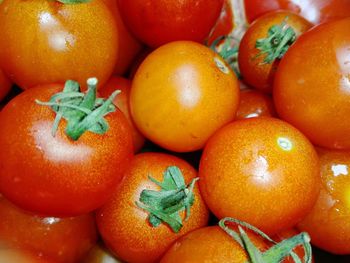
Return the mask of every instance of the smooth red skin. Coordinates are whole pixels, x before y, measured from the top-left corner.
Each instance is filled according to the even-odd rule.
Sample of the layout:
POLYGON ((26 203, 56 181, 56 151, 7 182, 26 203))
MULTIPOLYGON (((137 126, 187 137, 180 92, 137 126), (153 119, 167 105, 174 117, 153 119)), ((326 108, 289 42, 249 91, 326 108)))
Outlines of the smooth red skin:
POLYGON ((190 183, 197 175, 195 169, 183 160, 171 155, 158 153, 143 153, 135 156, 126 172, 122 182, 114 193, 113 197, 99 210, 96 218, 99 231, 105 243, 121 260, 132 263, 137 262, 147 263, 148 262, 158 262, 160 258, 176 239, 193 230, 207 225, 208 221, 209 213, 200 195, 198 185, 195 186, 194 193, 195 202, 191 208, 191 213, 189 219, 183 223, 183 227, 179 233, 174 233, 168 225, 162 224, 156 228, 152 227, 147 220, 149 214, 135 205, 143 189, 155 190, 159 190, 159 187, 150 181, 148 176, 151 176, 157 180, 162 181, 164 171, 170 166, 176 165, 182 171, 186 184, 190 183))
POLYGON ((199 174, 199 183, 202 196, 209 208, 217 218, 232 217, 250 223, 270 235, 277 233, 284 229, 290 228, 303 219, 315 203, 320 189, 319 166, 317 154, 311 144, 304 135, 287 123, 277 119, 265 117, 235 121, 222 128, 212 136, 206 145, 200 161, 199 174))
POLYGON ((282 9, 291 11, 299 14, 304 17, 311 22, 315 24, 319 24, 328 21, 343 18, 350 16, 350 1, 348 0, 281 0, 245 0, 245 4, 246 14, 249 22, 251 22, 262 15, 270 11, 278 10, 282 9))
POLYGON ((36 104, 34 100, 48 101, 53 94, 62 90, 62 85, 48 85, 27 90, 16 97, 6 105, 0 113, 0 124, 2 128, 0 135, 0 192, 11 201, 22 208, 50 216, 72 216, 87 213, 101 206, 111 195, 113 190, 121 179, 124 171, 133 155, 133 148, 130 127, 123 114, 119 110, 104 117, 109 124, 109 129, 103 136, 89 132, 84 133, 77 141, 73 141, 64 134, 66 123, 62 121, 54 138, 51 132, 55 114, 49 107, 36 104))
POLYGON ((259 55, 261 51, 256 48, 256 43, 258 39, 262 39, 267 37, 270 28, 275 25, 280 25, 284 20, 294 30, 297 36, 311 28, 312 24, 299 15, 286 11, 275 11, 277 12, 272 12, 260 17, 252 24, 250 26, 244 35, 240 43, 238 55, 238 61, 240 72, 244 82, 261 91, 268 93, 272 93, 273 82, 276 70, 278 68, 279 62, 277 59, 271 63, 264 63, 265 55, 259 55))
POLYGON ((350 86, 349 82, 350 70, 350 59, 349 55, 350 43, 350 18, 321 25, 302 35, 294 45, 289 50, 281 61, 276 73, 273 93, 276 109, 280 117, 290 123, 304 133, 314 144, 328 148, 337 149, 350 149, 350 120, 349 116, 350 108, 350 86))
POLYGON ((0 196, 0 241, 11 247, 16 248, 24 249, 32 252, 39 257, 47 257, 54 260, 55 262, 70 263, 78 262, 93 246, 96 242, 97 238, 97 233, 94 218, 92 214, 83 215, 78 217, 64 218, 43 217, 30 213, 15 206, 4 198, 0 196))
POLYGON ((350 170, 350 151, 319 150, 321 169, 322 184, 321 191, 316 204, 312 210, 302 222, 298 224, 299 230, 308 232, 311 237, 311 241, 313 245, 331 253, 342 255, 350 254, 350 200, 349 196, 350 190, 350 178, 348 173, 350 170))
POLYGON ((3 72, 0 68, 0 102, 8 93, 11 90, 12 84, 10 80, 8 78, 3 72))
POLYGON ((23 89, 31 88, 38 85, 54 83, 63 83, 68 79, 76 80, 85 88, 86 79, 90 77, 97 77, 101 85, 105 83, 112 73, 116 62, 118 50, 118 30, 111 12, 101 0, 96 0, 80 4, 62 4, 57 1, 41 0, 4 0, 0 6, 0 30, 1 34, 0 51, 0 66, 12 81, 23 89))
POLYGON ((261 92, 253 90, 240 90, 240 101, 236 115, 236 120, 244 119, 249 118, 266 116, 264 117, 273 117, 277 115, 275 110, 273 101, 271 97, 261 92))
POLYGON ((129 98, 131 86, 131 81, 125 78, 116 76, 111 78, 103 88, 98 91, 102 97, 107 97, 111 95, 115 90, 119 90, 122 92, 114 99, 114 104, 123 112, 129 123, 132 133, 134 148, 135 153, 141 150, 145 142, 145 138, 136 127, 132 119, 129 107, 129 98))
POLYGON ((149 46, 154 47, 158 47, 166 43, 178 40, 189 40, 199 42, 203 42, 208 36, 212 28, 218 19, 225 0, 162 0, 158 1, 148 0, 118 0, 119 8, 123 19, 126 25, 136 37, 149 46))

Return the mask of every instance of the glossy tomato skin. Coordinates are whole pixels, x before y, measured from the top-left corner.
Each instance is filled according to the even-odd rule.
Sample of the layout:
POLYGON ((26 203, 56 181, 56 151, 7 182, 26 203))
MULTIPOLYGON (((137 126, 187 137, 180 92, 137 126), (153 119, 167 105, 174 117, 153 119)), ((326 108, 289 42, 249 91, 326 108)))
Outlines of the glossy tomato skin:
POLYGON ((93 246, 97 239, 97 233, 93 215, 89 214, 70 218, 66 218, 44 217, 32 214, 17 207, 12 204, 4 198, 0 196, 0 242, 4 243, 11 247, 23 249, 31 251, 39 257, 47 257, 56 261, 54 262, 71 263, 78 262, 93 246))
POLYGON ((350 0, 302 0, 304 1, 296 0, 263 0, 265 1, 257 0, 245 0, 245 6, 247 18, 249 22, 251 22, 268 12, 282 9, 283 10, 288 10, 299 14, 314 24, 318 24, 333 20, 344 18, 350 16, 350 0))
POLYGON ((268 37, 268 32, 271 27, 275 25, 281 25, 285 21, 289 27, 293 29, 297 36, 308 30, 312 25, 307 20, 296 14, 286 11, 275 11, 267 14, 257 19, 248 29, 244 35, 240 43, 238 57, 239 68, 245 82, 251 86, 261 91, 271 93, 272 89, 274 76, 280 60, 277 59, 271 63, 264 63, 264 59, 266 58, 266 54, 259 55, 261 51, 255 47, 258 39, 263 39, 268 37))
POLYGON ((116 90, 120 90, 122 92, 115 98, 114 103, 124 114, 128 121, 131 128, 134 146, 134 151, 136 152, 140 151, 145 142, 145 138, 136 127, 132 119, 129 106, 129 101, 131 85, 131 80, 121 77, 111 77, 107 83, 99 92, 102 97, 108 97, 112 92, 116 90))
POLYGON ((118 47, 118 32, 112 15, 105 4, 100 0, 91 1, 84 4, 63 4, 56 1, 40 0, 25 1, 21 0, 5 0, 0 6, 0 31, 2 35, 2 40, 0 44, 0 65, 6 74, 24 90, 39 85, 60 82, 64 83, 67 79, 75 80, 84 85, 89 77, 96 77, 102 85, 110 76, 116 63, 118 47))
POLYGON ((262 117, 236 121, 222 128, 212 136, 206 145, 201 158, 199 172, 199 182, 202 195, 207 205, 217 218, 232 217, 249 223, 257 227, 266 233, 272 235, 284 229, 290 228, 300 221, 309 212, 316 201, 320 189, 319 166, 317 154, 311 144, 304 135, 290 125, 280 120, 266 117, 262 117))
POLYGON ((219 16, 225 0, 163 0, 159 1, 147 0, 117 0, 119 8, 124 21, 128 28, 143 42, 149 46, 154 47, 158 47, 169 42, 180 40, 189 40, 198 42, 202 42, 208 37, 211 30, 215 24, 219 16))
POLYGON ((52 95, 62 90, 63 85, 47 85, 27 90, 16 97, 4 107, 0 114, 0 121, 2 129, 0 136, 0 146, 2 150, 0 154, 0 192, 11 201, 22 208, 50 216, 70 216, 83 214, 91 211, 99 207, 111 196, 111 192, 121 179, 124 171, 133 154, 133 148, 130 128, 122 112, 118 110, 105 117, 110 126, 108 131, 102 135, 89 132, 84 133, 77 141, 71 141, 64 132, 67 123, 61 121, 56 134, 52 137, 52 129, 55 113, 48 107, 38 105, 34 100, 48 101, 52 95))
POLYGON ((143 210, 136 206, 135 202, 139 200, 140 194, 144 189, 155 190, 159 190, 159 187, 149 180, 148 176, 151 176, 157 180, 162 181, 164 171, 170 166, 176 165, 182 172, 187 185, 191 180, 197 176, 197 172, 186 162, 178 158, 168 154, 154 153, 149 152, 141 154, 135 156, 127 170, 122 182, 114 193, 113 197, 97 212, 97 225, 103 239, 108 247, 121 259, 127 262, 157 262, 164 253, 175 240, 192 230, 205 226, 207 224, 209 213, 200 195, 197 184, 194 189, 194 196, 195 200, 188 221, 184 221, 183 227, 178 234, 174 232, 169 227, 163 223, 155 228, 150 225, 147 219, 149 214, 143 210))
POLYGON ((177 41, 165 45, 152 52, 143 62, 138 69, 132 83, 130 98, 130 106, 132 115, 136 125, 145 137, 164 148, 176 152, 187 152, 201 149, 212 134, 218 129, 227 123, 233 120, 238 106, 239 94, 238 81, 234 74, 228 67, 221 57, 203 45, 189 41, 177 41))
MULTIPOLYGON (((160 261, 160 263, 175 263, 180 262, 184 263, 201 262, 211 262, 215 263, 224 262, 242 263, 247 262, 248 258, 247 254, 237 242, 236 242, 218 226, 209 226, 211 227, 206 227, 193 231, 176 241, 160 261)), ((262 240, 251 234, 249 236, 257 247, 262 250, 266 249, 267 245, 262 240)))
POLYGON ((350 185, 349 170, 350 172, 350 151, 321 150, 320 148, 319 152, 321 167, 321 174, 322 182, 321 191, 316 204, 311 211, 302 222, 298 224, 298 228, 302 231, 307 231, 310 235, 312 244, 324 250, 334 254, 350 254, 350 201, 349 197, 350 185))
POLYGON ((7 95, 10 90, 12 85, 10 81, 6 75, 5 75, 1 69, 0 70, 0 101, 7 95))
POLYGON ((298 40, 289 50, 282 60, 278 68, 275 78, 273 95, 276 109, 280 117, 295 126, 307 136, 314 144, 328 148, 343 149, 350 149, 350 120, 348 117, 350 110, 350 94, 349 89, 350 59, 349 55, 350 43, 350 18, 328 23, 319 26, 301 36, 298 40))

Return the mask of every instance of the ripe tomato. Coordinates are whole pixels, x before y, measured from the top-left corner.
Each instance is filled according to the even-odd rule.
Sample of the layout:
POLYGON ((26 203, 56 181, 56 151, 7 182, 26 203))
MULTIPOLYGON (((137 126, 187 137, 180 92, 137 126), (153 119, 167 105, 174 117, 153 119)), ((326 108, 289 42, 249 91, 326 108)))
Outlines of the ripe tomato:
POLYGON ((303 132, 313 143, 327 148, 350 149, 350 118, 347 117, 350 110, 350 36, 350 18, 321 25, 302 35, 294 45, 289 50, 282 60, 278 68, 275 79, 273 92, 276 109, 280 117, 293 125, 303 132))
POLYGON ((118 0, 119 9, 126 25, 141 41, 152 47, 158 47, 166 43, 178 40, 190 40, 199 42, 203 42, 208 36, 219 16, 225 0, 164 0, 160 1, 144 0, 118 0))
POLYGON ((253 87, 265 92, 271 92, 274 75, 279 63, 279 61, 289 47, 296 39, 299 35, 308 30, 312 26, 309 22, 300 16, 287 11, 279 11, 275 12, 269 13, 257 19, 248 29, 242 39, 239 47, 238 60, 240 72, 243 77, 243 80, 253 87), (272 31, 274 26, 275 28, 273 33, 272 31))
POLYGON ((265 116, 266 117, 271 117, 276 116, 276 114, 273 103, 272 98, 265 94, 258 91, 245 89, 245 90, 240 91, 240 101, 236 115, 236 120, 248 118, 265 116))
POLYGON ((131 85, 131 81, 127 79, 120 77, 112 77, 107 83, 99 92, 103 97, 108 97, 111 93, 117 89, 122 92, 115 98, 114 103, 124 114, 128 121, 131 128, 132 132, 134 147, 134 151, 137 152, 141 149, 144 144, 145 140, 144 136, 139 132, 134 123, 131 116, 129 106, 129 101, 131 85))
POLYGON ((198 43, 187 41, 177 41, 165 45, 152 52, 143 62, 138 69, 132 83, 130 98, 130 106, 132 115, 136 125, 143 134, 149 139, 164 148, 172 151, 181 152, 195 151, 202 148, 210 136, 220 127, 233 120, 238 106, 239 94, 238 82, 234 74, 228 67, 221 57, 208 48, 198 43))
POLYGON ((102 135, 87 131, 75 142, 65 134, 66 121, 61 121, 54 138, 52 132, 55 117, 55 113, 48 107, 37 104, 34 100, 48 101, 52 95, 62 89, 62 85, 45 85, 40 87, 27 90, 16 97, 6 105, 0 113, 0 125, 2 129, 0 135, 0 192, 13 203, 25 209, 52 216, 72 216, 87 213, 101 206, 111 195, 112 191, 121 179, 122 175, 132 156, 133 148, 130 128, 122 112, 118 110, 107 115, 105 119, 109 124, 109 130, 102 135))
POLYGON ((290 125, 277 119, 263 117, 236 121, 222 128, 212 136, 206 145, 201 158, 199 172, 199 182, 202 195, 209 208, 218 218, 233 217, 251 224, 269 234, 274 234, 284 229, 290 228, 300 221, 311 209, 317 199, 320 181, 318 157, 313 147, 303 134, 290 125))
MULTIPOLYGON (((155 227, 150 224, 150 213, 135 204, 139 201, 141 192, 145 189, 150 190, 159 191, 160 187, 148 178, 150 176, 158 181, 162 181, 164 173, 171 166, 177 166, 181 171, 186 184, 189 184, 197 175, 196 171, 186 162, 176 157, 170 155, 158 153, 143 153, 135 156, 126 172, 122 182, 114 193, 113 197, 97 212, 97 221, 98 227, 103 239, 108 247, 121 259, 127 262, 156 262, 174 241, 183 235, 192 230, 206 225, 208 220, 208 211, 199 193, 199 190, 196 184, 193 192, 194 198, 193 206, 191 208, 188 220, 183 220, 183 226, 179 232, 175 233, 168 225, 163 222, 159 225, 155 227)), ((185 213, 181 213, 181 219, 185 217, 185 213)))
POLYGON ((320 150, 319 153, 321 165, 321 172, 322 184, 321 191, 316 204, 312 210, 302 222, 298 226, 299 230, 306 231, 310 234, 313 245, 334 254, 350 254, 350 200, 349 196, 350 190, 350 180, 349 176, 350 168, 350 152, 324 150, 320 150))
POLYGON ((9 79, 5 75, 1 69, 0 70, 0 101, 7 95, 10 90, 12 85, 9 79))
POLYGON ((66 218, 44 217, 35 215, 16 207, 2 197, 0 197, 0 242, 4 243, 10 247, 18 248, 32 251, 36 255, 49 258, 55 260, 55 262, 70 263, 78 262, 93 246, 97 239, 97 234, 93 215, 84 215, 72 218, 66 218))
POLYGON ((74 4, 63 4, 57 1, 41 0, 24 1, 20 0, 5 0, 0 5, 0 30, 1 34, 0 49, 0 66, 11 79, 23 89, 27 89, 37 85, 64 82, 68 79, 76 80, 84 86, 87 78, 94 76, 98 78, 101 84, 105 83, 111 75, 117 58, 118 44, 118 32, 112 15, 105 4, 100 0, 89 1, 88 3, 74 4))

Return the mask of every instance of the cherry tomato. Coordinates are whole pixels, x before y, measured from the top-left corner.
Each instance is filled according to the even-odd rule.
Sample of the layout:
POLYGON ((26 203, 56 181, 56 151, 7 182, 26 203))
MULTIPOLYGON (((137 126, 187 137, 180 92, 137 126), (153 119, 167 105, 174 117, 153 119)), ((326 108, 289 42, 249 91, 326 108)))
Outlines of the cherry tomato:
POLYGON ((63 4, 57 1, 43 0, 26 1, 18 0, 5 0, 0 5, 0 30, 1 34, 0 49, 0 66, 8 76, 12 80, 24 90, 39 85, 61 82, 63 83, 68 79, 76 80, 84 86, 87 78, 94 76, 98 78, 101 84, 105 83, 110 76, 116 63, 118 47, 118 31, 112 14, 101 0, 96 0, 78 4, 63 4))
POLYGON ((177 41, 165 45, 152 52, 143 62, 138 69, 132 83, 130 98, 131 113, 136 125, 145 137, 162 147, 171 151, 182 152, 194 151, 202 148, 210 136, 220 127, 233 120, 238 106, 239 96, 238 80, 221 57, 208 48, 198 43, 187 41, 177 41))
POLYGON ((334 254, 350 254, 350 201, 349 197, 350 189, 350 180, 349 176, 350 168, 350 152, 340 151, 320 150, 319 153, 321 165, 321 172, 322 184, 321 191, 316 204, 312 210, 302 222, 298 224, 298 228, 303 231, 307 231, 311 235, 312 244, 322 249, 334 254))
MULTIPOLYGON (((140 195, 144 189, 150 190, 159 191, 160 187, 149 179, 149 175, 157 181, 162 181, 165 172, 171 166, 177 166, 181 171, 187 185, 196 177, 197 173, 188 163, 174 156, 160 153, 144 153, 135 156, 126 172, 122 182, 114 193, 113 197, 97 212, 97 221, 98 227, 103 239, 108 247, 115 253, 117 257, 127 262, 156 262, 176 239, 190 231, 206 225, 208 220, 208 211, 199 193, 199 188, 195 185, 193 192, 194 200, 190 212, 188 220, 183 219, 183 226, 179 232, 175 233, 173 229, 163 222, 157 226, 152 225, 149 221, 150 213, 142 209, 135 203, 140 201, 140 195)), ((182 212, 180 218, 186 218, 182 212)))
POLYGON ((350 119, 348 115, 350 111, 350 23, 350 18, 321 25, 302 35, 298 40, 288 51, 282 60, 278 68, 275 79, 273 92, 276 109, 280 117, 290 123, 304 133, 314 144, 328 148, 345 149, 350 149, 350 119))
POLYGON ((144 144, 145 140, 144 136, 139 132, 134 123, 131 116, 129 106, 129 101, 131 85, 131 81, 127 79, 120 77, 112 77, 103 88, 99 90, 100 94, 104 97, 108 97, 111 93, 117 89, 121 91, 114 101, 114 103, 124 114, 128 121, 132 131, 133 140, 134 144, 134 151, 137 152, 141 149, 144 144))
POLYGON ((289 47, 296 39, 299 35, 308 30, 312 26, 309 22, 300 16, 287 11, 279 11, 275 12, 269 13, 257 19, 249 28, 242 38, 239 48, 238 59, 240 72, 243 77, 243 80, 253 87, 265 92, 271 92, 274 75, 279 63, 279 61, 289 47))
POLYGON ((158 47, 166 43, 178 40, 188 40, 202 42, 208 37, 210 32, 218 18, 223 6, 224 0, 164 0, 160 1, 144 0, 118 0, 119 9, 126 25, 141 41, 152 47, 158 47))
POLYGON ((303 134, 289 124, 274 118, 262 117, 236 121, 222 128, 211 137, 206 145, 201 158, 199 172, 201 193, 210 210, 219 218, 232 217, 250 223, 268 234, 274 234, 284 229, 292 227, 302 219, 309 212, 316 201, 320 189, 319 166, 317 155, 312 145, 303 134))
POLYGON ((2 197, 0 197, 0 241, 11 247, 19 248, 29 250, 41 257, 45 256, 58 262, 67 263, 72 263, 77 262, 86 254, 96 241, 97 234, 93 215, 84 215, 77 217, 67 218, 44 217, 35 215, 16 207, 2 197))
POLYGON ((114 188, 121 179, 124 171, 133 153, 132 141, 130 128, 122 112, 118 110, 107 115, 105 119, 109 124, 109 128, 105 134, 98 134, 88 131, 83 134, 78 140, 73 140, 65 134, 66 121, 61 121, 54 137, 52 130, 54 124, 55 114, 49 107, 37 104, 34 100, 48 101, 52 95, 63 89, 61 85, 46 85, 27 90, 16 97, 6 105, 0 113, 0 124, 1 128, 0 139, 0 192, 7 198, 18 206, 28 210, 52 216, 70 216, 83 214, 91 211, 102 205, 111 195, 114 188))
POLYGON ((1 69, 0 70, 0 101, 7 95, 10 90, 12 85, 9 79, 5 75, 1 69))

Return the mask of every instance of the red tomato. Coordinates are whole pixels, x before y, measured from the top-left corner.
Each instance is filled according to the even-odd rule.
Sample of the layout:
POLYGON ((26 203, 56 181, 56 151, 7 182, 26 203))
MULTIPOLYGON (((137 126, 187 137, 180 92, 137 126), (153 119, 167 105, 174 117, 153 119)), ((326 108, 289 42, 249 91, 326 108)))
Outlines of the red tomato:
POLYGON ((164 0, 160 1, 146 0, 118 0, 119 8, 122 16, 127 27, 143 42, 152 47, 158 47, 166 43, 178 40, 189 40, 203 42, 208 37, 211 30, 218 18, 223 6, 224 0, 164 0))
POLYGON ((239 69, 244 81, 255 88, 265 92, 271 92, 275 73, 280 60, 286 51, 294 42, 299 35, 308 30, 312 26, 309 22, 300 16, 286 11, 275 12, 269 13, 257 19, 248 29, 241 41, 239 48, 238 57, 239 69), (274 33, 271 32, 274 26, 276 29, 274 33), (285 41, 285 46, 281 44, 285 41))
POLYGON ((346 149, 350 149, 350 119, 348 116, 350 109, 350 18, 321 25, 302 35, 298 40, 288 51, 282 60, 276 73, 273 92, 276 109, 280 117, 290 123, 304 133, 314 144, 328 148, 346 149))
POLYGON ((134 204, 139 201, 141 192, 146 189, 149 190, 159 191, 160 187, 149 179, 150 176, 158 181, 162 181, 165 172, 171 166, 177 166, 181 171, 186 184, 189 184, 197 175, 196 171, 186 162, 176 157, 170 155, 157 153, 143 153, 135 156, 126 172, 122 182, 114 193, 113 197, 97 212, 97 221, 98 227, 103 239, 108 247, 121 259, 127 262, 156 262, 170 246, 175 240, 190 231, 206 225, 208 220, 208 211, 200 195, 198 187, 196 185, 193 192, 194 200, 193 205, 190 209, 189 219, 184 221, 185 213, 181 212, 179 216, 182 218, 183 226, 179 232, 175 233, 168 225, 163 222, 156 227, 151 225, 149 221, 150 213, 134 204))
POLYGON ((78 140, 74 141, 65 134, 66 122, 61 120, 54 138, 52 134, 52 129, 54 122, 55 114, 49 107, 38 105, 34 100, 48 101, 52 95, 62 89, 62 85, 47 85, 27 90, 16 97, 4 107, 0 114, 0 124, 1 128, 0 143, 0 192, 12 202, 25 209, 53 216, 72 216, 87 213, 101 206, 111 195, 114 188, 121 179, 122 175, 132 156, 133 148, 130 128, 122 112, 118 110, 107 115, 105 119, 109 124, 109 130, 102 135, 86 131, 78 140))
POLYGON ((138 69, 132 83, 130 98, 130 106, 132 115, 136 125, 145 137, 162 147, 171 151, 182 152, 194 151, 202 148, 210 136, 218 129, 227 123, 233 120, 238 106, 239 95, 238 80, 221 57, 205 46, 191 41, 177 41, 165 45, 152 52, 143 62, 138 69))
POLYGON ((144 136, 139 132, 134 123, 131 116, 129 106, 129 101, 131 85, 131 81, 127 79, 120 77, 112 77, 107 83, 99 92, 103 97, 108 97, 111 93, 117 89, 122 92, 115 98, 114 103, 124 114, 128 121, 132 131, 133 140, 134 144, 134 151, 137 152, 141 149, 144 144, 145 140, 144 136))
POLYGON ((270 11, 279 10, 279 9, 288 10, 299 14, 307 19, 312 23, 317 24, 325 22, 331 20, 335 20, 340 18, 344 18, 350 16, 350 0, 282 0, 245 0, 246 13, 249 21, 251 22, 260 16, 270 11))
POLYGON ((0 101, 7 95, 10 90, 12 85, 9 79, 5 75, 1 69, 0 70, 0 101))
POLYGON ((290 228, 300 221, 311 209, 317 199, 320 181, 318 157, 313 147, 303 134, 290 125, 277 119, 265 117, 263 118, 254 118, 236 121, 222 128, 212 136, 206 145, 201 158, 199 172, 199 182, 202 195, 209 208, 218 218, 231 217, 250 223, 268 234, 274 234, 284 229, 290 228))
POLYGON ((9 77, 24 90, 37 85, 55 83, 59 82, 63 83, 68 79, 76 80, 84 86, 87 78, 94 76, 98 78, 101 84, 105 83, 111 75, 117 58, 118 44, 118 31, 111 13, 101 0, 96 0, 78 4, 63 4, 57 1, 41 0, 24 1, 20 0, 4 0, 0 6, 0 30, 1 34, 0 49, 0 66, 9 77))
POLYGON ((307 231, 310 235, 312 244, 322 249, 334 254, 350 254, 350 200, 349 196, 350 190, 350 152, 338 151, 320 150, 319 153, 321 165, 321 172, 322 184, 321 191, 316 204, 312 210, 302 222, 298 224, 298 228, 303 231, 307 231))
POLYGON ((44 217, 35 215, 16 207, 2 197, 0 197, 0 241, 12 247, 33 251, 39 257, 47 257, 56 261, 54 262, 71 263, 78 262, 90 249, 97 240, 97 234, 93 215, 84 215, 72 218, 66 218, 44 217))

